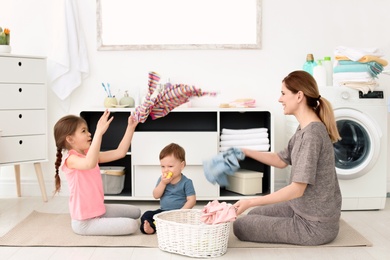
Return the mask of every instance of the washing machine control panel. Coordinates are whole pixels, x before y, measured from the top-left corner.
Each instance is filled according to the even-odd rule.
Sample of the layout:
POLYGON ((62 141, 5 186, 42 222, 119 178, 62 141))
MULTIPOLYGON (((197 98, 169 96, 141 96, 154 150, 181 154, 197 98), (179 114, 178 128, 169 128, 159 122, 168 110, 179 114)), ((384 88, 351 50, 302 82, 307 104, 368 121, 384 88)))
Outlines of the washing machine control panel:
POLYGON ((362 94, 364 93, 361 91, 359 91, 359 99, 382 99, 384 98, 384 94, 383 91, 371 91, 366 94, 362 94))

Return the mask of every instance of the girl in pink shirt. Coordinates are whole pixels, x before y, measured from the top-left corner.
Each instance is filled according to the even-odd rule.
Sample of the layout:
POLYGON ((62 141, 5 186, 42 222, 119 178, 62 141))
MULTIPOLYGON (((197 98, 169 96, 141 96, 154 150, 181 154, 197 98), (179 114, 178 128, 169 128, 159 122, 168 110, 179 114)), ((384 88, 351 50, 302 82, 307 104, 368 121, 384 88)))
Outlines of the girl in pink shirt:
POLYGON ((116 204, 104 204, 104 196, 102 180, 98 163, 104 163, 114 161, 124 157, 128 151, 130 146, 134 131, 138 123, 133 116, 129 116, 127 128, 124 135, 117 149, 101 152, 100 149, 103 135, 107 130, 114 117, 109 118, 110 113, 106 110, 98 121, 93 140, 88 130, 87 124, 85 120, 79 116, 69 115, 62 118, 54 125, 54 135, 56 143, 57 151, 55 166, 56 171, 55 178, 56 189, 55 193, 59 192, 61 187, 61 181, 59 175, 59 167, 65 175, 68 182, 70 194, 69 203, 69 209, 72 220, 72 228, 75 233, 82 235, 121 235, 132 234, 138 229, 139 225, 137 220, 140 216, 140 209, 132 205, 116 204))

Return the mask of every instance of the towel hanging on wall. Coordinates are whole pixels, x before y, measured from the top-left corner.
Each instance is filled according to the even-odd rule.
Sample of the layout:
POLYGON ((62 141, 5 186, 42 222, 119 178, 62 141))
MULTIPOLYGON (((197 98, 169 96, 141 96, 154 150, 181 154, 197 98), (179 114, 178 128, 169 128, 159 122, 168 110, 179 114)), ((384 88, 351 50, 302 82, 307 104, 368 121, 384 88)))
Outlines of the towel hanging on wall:
POLYGON ((65 100, 75 89, 81 85, 83 79, 87 78, 89 71, 89 64, 87 54, 87 50, 83 33, 79 21, 77 3, 73 0, 56 0, 52 2, 53 11, 51 39, 51 44, 48 59, 48 82, 54 92, 61 100, 65 100))

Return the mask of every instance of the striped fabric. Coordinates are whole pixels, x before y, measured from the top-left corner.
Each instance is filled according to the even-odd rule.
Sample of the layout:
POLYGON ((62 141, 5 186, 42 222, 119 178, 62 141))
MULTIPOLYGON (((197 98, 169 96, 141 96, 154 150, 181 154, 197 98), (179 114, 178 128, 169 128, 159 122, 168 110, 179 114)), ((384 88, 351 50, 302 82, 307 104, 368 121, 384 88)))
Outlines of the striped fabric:
POLYGON ((139 105, 135 110, 134 115, 138 120, 141 123, 145 122, 149 115, 150 115, 153 120, 163 117, 169 113, 173 109, 189 101, 190 97, 199 97, 207 95, 216 96, 216 92, 205 92, 200 89, 197 89, 196 87, 183 84, 166 84, 163 90, 157 88, 160 77, 156 72, 149 72, 149 79, 148 83, 149 87, 149 90, 142 104, 139 105))

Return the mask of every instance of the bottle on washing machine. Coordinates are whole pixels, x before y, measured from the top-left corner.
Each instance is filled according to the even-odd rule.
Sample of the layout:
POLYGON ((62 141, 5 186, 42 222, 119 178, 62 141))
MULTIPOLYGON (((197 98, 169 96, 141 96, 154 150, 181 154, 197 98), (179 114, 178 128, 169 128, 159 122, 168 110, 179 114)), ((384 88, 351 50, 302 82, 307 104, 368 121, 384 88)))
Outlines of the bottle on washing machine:
POLYGON ((313 76, 315 79, 317 83, 317 86, 326 86, 327 82, 327 77, 326 70, 321 60, 318 60, 317 63, 317 67, 316 65, 313 69, 313 76))
POLYGON ((303 66, 303 70, 311 74, 312 76, 313 74, 313 68, 317 65, 315 61, 314 62, 314 58, 313 54, 307 54, 306 61, 303 66))
POLYGON ((331 57, 327 56, 325 56, 323 61, 322 63, 325 68, 326 72, 326 85, 329 86, 333 86, 333 65, 331 59, 331 57))

